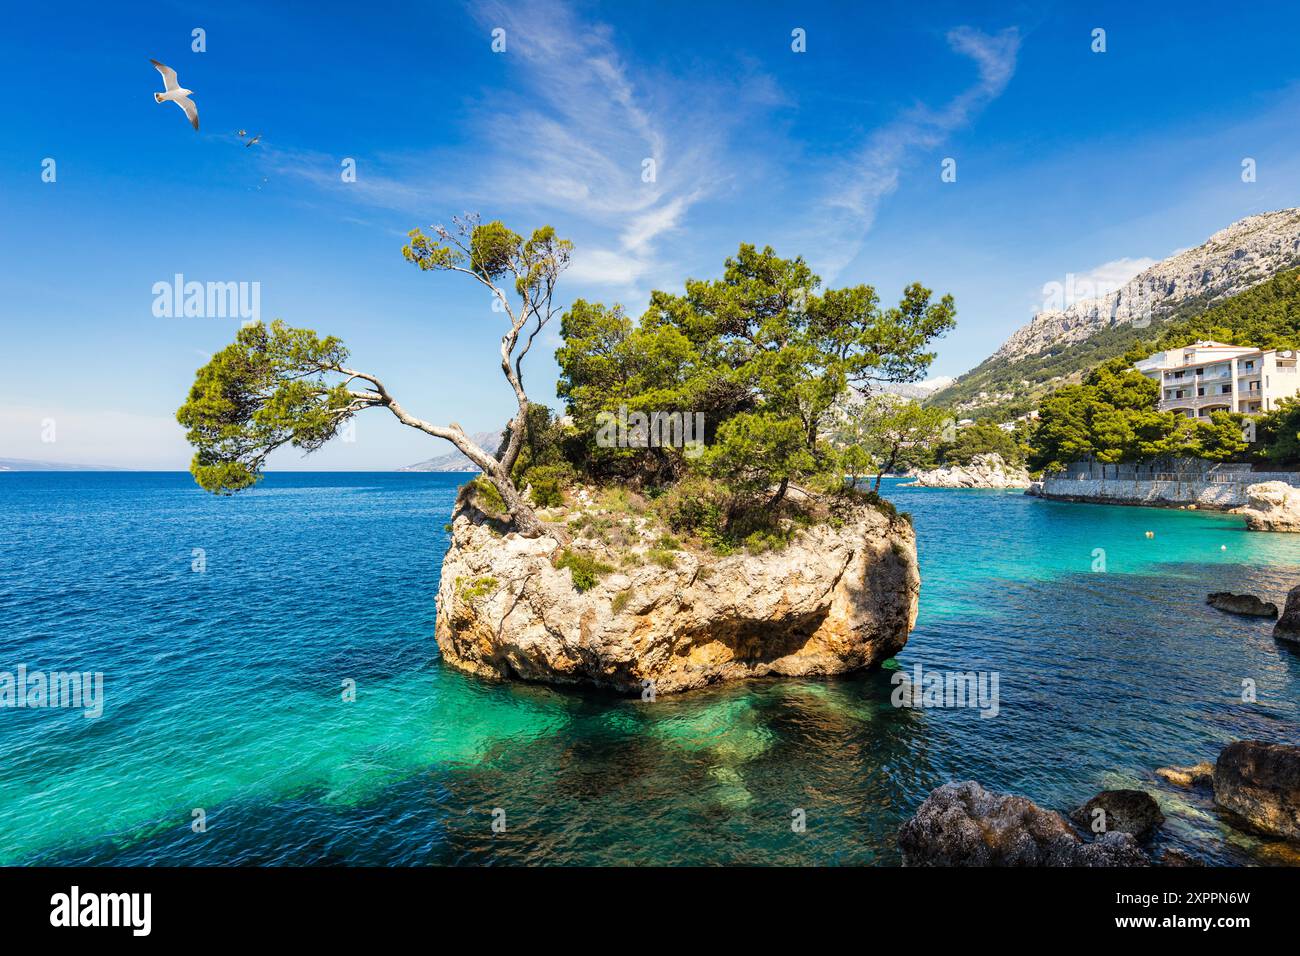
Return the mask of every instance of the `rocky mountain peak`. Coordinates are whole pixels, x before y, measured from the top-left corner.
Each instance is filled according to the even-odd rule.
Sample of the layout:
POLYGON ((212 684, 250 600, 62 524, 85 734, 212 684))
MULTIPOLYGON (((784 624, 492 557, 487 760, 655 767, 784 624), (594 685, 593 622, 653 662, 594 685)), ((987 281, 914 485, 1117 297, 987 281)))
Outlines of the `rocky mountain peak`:
POLYGON ((1300 207, 1248 216, 1217 232, 1199 246, 1178 253, 1141 272, 1122 287, 1102 296, 1074 303, 1062 309, 1050 309, 1037 313, 1030 322, 1011 335, 992 357, 1013 362, 1061 346, 1083 341, 1100 331, 1119 324, 1141 325, 1163 316, 1188 300, 1203 300, 1207 305, 1247 290, 1283 270, 1300 265, 1300 207))

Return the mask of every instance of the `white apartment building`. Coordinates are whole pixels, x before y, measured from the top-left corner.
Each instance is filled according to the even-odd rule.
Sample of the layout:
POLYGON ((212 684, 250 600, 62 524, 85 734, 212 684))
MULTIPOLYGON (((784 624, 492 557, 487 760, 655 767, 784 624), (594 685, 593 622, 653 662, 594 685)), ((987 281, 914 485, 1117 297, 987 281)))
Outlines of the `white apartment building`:
POLYGON ((1191 418, 1208 417, 1213 411, 1233 411, 1248 415, 1258 415, 1275 409, 1279 399, 1300 394, 1300 376, 1297 372, 1297 353, 1289 350, 1264 350, 1203 340, 1190 346, 1160 352, 1136 364, 1134 368, 1161 384, 1160 410, 1177 412, 1191 418))

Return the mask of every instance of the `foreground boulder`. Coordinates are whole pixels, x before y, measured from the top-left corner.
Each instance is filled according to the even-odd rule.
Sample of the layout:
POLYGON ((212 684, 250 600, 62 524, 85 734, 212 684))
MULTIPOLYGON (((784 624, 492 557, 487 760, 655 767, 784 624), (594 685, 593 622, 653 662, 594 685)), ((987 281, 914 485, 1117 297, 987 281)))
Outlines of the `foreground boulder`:
POLYGON ((946 466, 934 470, 917 472, 916 479, 905 486, 943 488, 1025 489, 1029 489, 1032 483, 1027 470, 1022 466, 1007 464, 999 453, 973 455, 971 464, 946 466))
POLYGON ((1071 819, 1081 826, 1095 832, 1117 832, 1130 834, 1140 841, 1148 840, 1166 820, 1153 796, 1143 791, 1128 789, 1103 791, 1072 812, 1071 819))
POLYGON ((1278 614, 1277 606, 1270 602, 1265 602, 1261 599, 1253 595, 1239 595, 1228 592, 1215 592, 1209 594, 1207 598, 1207 604, 1219 610, 1229 613, 1245 616, 1276 618, 1278 614))
POLYGON ((900 830, 898 840, 905 866, 1144 866, 1150 862, 1131 835, 1113 830, 1088 843, 1080 838, 1061 815, 1041 808, 1025 797, 993 793, 972 781, 947 784, 933 791, 900 830))
POLYGON ((1288 594, 1283 611, 1273 630, 1272 635, 1276 639, 1300 644, 1300 586, 1296 586, 1288 594))
POLYGON ((1300 490, 1282 481, 1269 481, 1248 486, 1246 490, 1247 504, 1243 507, 1234 509, 1233 513, 1242 514, 1246 519, 1248 529, 1256 531, 1300 532, 1300 490))
POLYGON ((1244 820, 1260 832, 1294 841, 1300 840, 1300 747, 1256 741, 1237 741, 1224 748, 1216 762, 1213 782, 1215 803, 1244 820))
POLYGON ((920 582, 911 523, 859 499, 843 505, 834 523, 823 522, 799 531, 784 549, 721 557, 664 541, 663 529, 645 515, 578 508, 547 513, 553 533, 530 539, 508 534, 464 493, 456 505, 439 587, 436 636, 444 661, 479 675, 561 684, 587 685, 640 694, 650 681, 656 694, 684 691, 717 682, 767 676, 824 676, 869 667, 901 651, 916 619, 920 582))
POLYGON ((1187 788, 1213 786, 1214 765, 1206 760, 1195 765, 1184 767, 1175 766, 1160 768, 1155 771, 1156 775, 1176 786, 1187 788))

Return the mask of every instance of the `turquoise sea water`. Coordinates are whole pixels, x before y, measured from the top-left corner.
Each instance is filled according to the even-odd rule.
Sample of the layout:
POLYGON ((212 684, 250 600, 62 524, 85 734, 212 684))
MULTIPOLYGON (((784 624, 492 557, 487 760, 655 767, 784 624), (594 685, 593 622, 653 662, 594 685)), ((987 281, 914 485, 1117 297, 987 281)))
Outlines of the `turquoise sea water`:
POLYGON ((271 474, 256 490, 227 500, 206 496, 183 474, 5 473, 0 479, 0 669, 102 671, 105 713, 94 721, 73 710, 0 708, 0 863, 212 864, 701 863, 897 864, 894 831, 935 785, 966 777, 1066 810, 1106 786, 1143 786, 1157 793, 1169 818, 1162 840, 1213 863, 1285 862, 1285 853, 1226 827, 1203 798, 1159 784, 1155 767, 1213 758, 1224 741, 1245 737, 1300 743, 1300 656, 1269 638, 1270 625, 1222 615, 1203 604, 1208 590, 1244 590, 1279 601, 1300 578, 1300 536, 1251 534, 1232 516, 1044 502, 1010 493, 889 488, 887 494, 916 520, 924 582, 918 623, 900 665, 1000 674, 1000 712, 894 709, 888 670, 828 681, 751 682, 643 703, 596 694, 488 683, 442 667, 433 638, 434 600, 456 474, 271 474), (1258 702, 1242 703, 1242 680, 1253 680, 1258 702), (342 701, 342 681, 356 681, 356 702, 342 701), (806 831, 791 830, 792 810, 805 810, 806 831), (206 813, 206 833, 190 826, 196 808, 206 813), (504 811, 505 833, 492 830, 495 808, 504 811), (1091 570, 1102 548, 1107 571, 1091 570), (200 548, 207 568, 192 570, 200 548))

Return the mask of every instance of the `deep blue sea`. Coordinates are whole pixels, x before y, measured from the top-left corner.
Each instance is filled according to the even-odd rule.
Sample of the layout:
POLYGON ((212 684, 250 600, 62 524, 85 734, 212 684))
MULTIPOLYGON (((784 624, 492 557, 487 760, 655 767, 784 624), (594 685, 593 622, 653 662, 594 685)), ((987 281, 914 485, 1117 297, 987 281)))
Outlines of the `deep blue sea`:
POLYGON ((1226 740, 1252 738, 1300 743, 1300 655, 1271 640, 1269 624, 1224 615, 1204 605, 1209 590, 1249 591, 1279 602, 1300 577, 1300 536, 1246 533, 1240 519, 1207 513, 1050 503, 1016 493, 887 488, 888 495, 915 518, 923 576, 920 618, 899 665, 999 673, 999 715, 985 720, 976 709, 895 709, 889 669, 837 680, 754 681, 645 703, 596 694, 484 682, 443 667, 433 638, 437 581, 458 474, 270 474, 257 489, 229 499, 203 494, 185 473, 0 473, 0 672, 72 670, 103 673, 103 716, 91 720, 75 709, 0 708, 0 864, 897 864, 894 832, 932 787, 966 777, 1065 811, 1105 787, 1136 786, 1155 792, 1169 819, 1160 840, 1212 863, 1279 863, 1295 856, 1226 827, 1203 796, 1169 788, 1152 776, 1157 766, 1213 759, 1226 740), (795 809, 806 812, 806 831, 791 829, 795 809), (1243 681, 1253 682, 1255 702, 1243 702, 1243 681))

